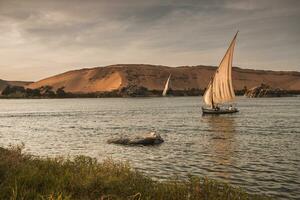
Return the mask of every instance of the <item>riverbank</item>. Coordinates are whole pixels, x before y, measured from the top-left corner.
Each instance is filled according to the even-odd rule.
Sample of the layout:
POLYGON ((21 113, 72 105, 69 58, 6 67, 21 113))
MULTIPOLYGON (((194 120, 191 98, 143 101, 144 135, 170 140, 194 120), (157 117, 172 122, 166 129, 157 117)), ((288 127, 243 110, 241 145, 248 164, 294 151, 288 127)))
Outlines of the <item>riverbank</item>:
MULTIPOLYGON (((65 92, 63 87, 56 90, 54 90, 50 86, 44 87, 37 89, 32 89, 26 88, 19 86, 8 86, 0 93, 0 99, 43 99, 66 98, 119 98, 126 97, 124 98, 131 97, 162 97, 162 90, 148 90, 147 88, 134 86, 122 88, 123 89, 104 92, 82 93, 77 93, 65 92)), ((175 90, 169 89, 167 95, 176 97, 177 96, 201 96, 204 94, 205 90, 195 88, 184 90, 175 90)), ((289 91, 283 90, 286 97, 287 96, 292 96, 300 94, 300 90, 293 91, 289 91)), ((246 88, 242 90, 235 90, 235 96, 242 96, 248 92, 246 88)))
POLYGON ((73 159, 53 158, 41 158, 22 153, 22 147, 13 147, 9 149, 0 148, 0 199, 104 199, 153 199, 157 200, 162 199, 176 199, 180 200, 187 199, 251 199, 269 199, 268 197, 257 195, 252 195, 239 188, 235 188, 227 184, 204 178, 192 177, 188 180, 170 180, 161 182, 152 179, 135 170, 127 163, 119 162, 109 159, 98 163, 96 159, 84 156, 78 156, 73 159))

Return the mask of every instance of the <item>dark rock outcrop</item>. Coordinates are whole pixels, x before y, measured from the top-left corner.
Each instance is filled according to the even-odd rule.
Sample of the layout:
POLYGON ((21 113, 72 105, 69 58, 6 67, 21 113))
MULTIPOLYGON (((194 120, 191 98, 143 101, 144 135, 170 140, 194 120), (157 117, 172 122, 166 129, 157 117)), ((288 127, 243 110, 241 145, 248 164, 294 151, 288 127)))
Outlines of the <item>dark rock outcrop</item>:
POLYGON ((113 139, 108 140, 107 142, 110 144, 114 144, 129 145, 155 145, 163 143, 164 141, 160 135, 152 132, 142 137, 136 137, 134 138, 124 137, 113 139))
POLYGON ((250 89, 245 92, 245 96, 251 98, 269 97, 283 97, 292 96, 292 95, 288 93, 288 91, 278 88, 273 88, 268 85, 264 84, 261 84, 261 85, 250 89))

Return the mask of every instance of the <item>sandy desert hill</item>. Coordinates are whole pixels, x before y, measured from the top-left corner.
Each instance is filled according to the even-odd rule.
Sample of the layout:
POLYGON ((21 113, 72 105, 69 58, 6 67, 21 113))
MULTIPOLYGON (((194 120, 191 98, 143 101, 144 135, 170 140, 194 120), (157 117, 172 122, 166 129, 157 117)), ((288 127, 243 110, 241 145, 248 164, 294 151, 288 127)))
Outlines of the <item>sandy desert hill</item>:
MULTIPOLYGON (((48 85, 56 89, 64 86, 65 91, 75 93, 88 93, 110 91, 133 85, 146 87, 149 90, 162 90, 167 79, 170 73, 172 75, 170 83, 170 87, 174 90, 186 90, 194 88, 201 89, 205 89, 211 77, 215 71, 217 67, 205 66, 191 66, 171 67, 155 65, 133 64, 120 64, 104 67, 87 68, 83 69, 70 71, 51 77, 29 84, 28 87, 33 89, 48 85)), ((233 82, 235 90, 240 90, 245 87, 250 88, 264 83, 274 87, 276 87, 288 90, 300 90, 300 72, 265 71, 261 70, 242 69, 235 67, 233 69, 233 82)))

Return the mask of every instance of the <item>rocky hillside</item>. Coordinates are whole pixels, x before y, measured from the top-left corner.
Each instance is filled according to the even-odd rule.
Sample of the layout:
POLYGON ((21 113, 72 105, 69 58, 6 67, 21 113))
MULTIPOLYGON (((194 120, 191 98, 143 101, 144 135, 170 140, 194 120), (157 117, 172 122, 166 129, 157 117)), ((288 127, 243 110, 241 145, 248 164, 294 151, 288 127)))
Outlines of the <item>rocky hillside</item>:
MULTIPOLYGON (((33 89, 39 88, 43 86, 50 86, 54 89, 62 88, 63 87, 66 92, 77 93, 83 93, 106 92, 134 86, 147 88, 149 90, 163 90, 164 85, 170 73, 171 74, 170 87, 173 90, 205 89, 211 77, 215 71, 217 67, 205 66, 192 66, 172 67, 152 65, 132 64, 120 65, 113 65, 105 67, 88 68, 78 70, 70 71, 29 84, 27 87, 33 89)), ((300 90, 300 72, 286 72, 270 71, 243 69, 234 67, 233 70, 233 82, 235 90, 243 90, 245 87, 250 88, 264 83, 275 88, 281 88, 287 90, 300 90)))
POLYGON ((293 95, 287 92, 289 91, 278 88, 273 88, 267 85, 263 84, 259 85, 261 86, 254 87, 245 92, 245 96, 251 98, 269 97, 282 97, 291 96, 293 95))

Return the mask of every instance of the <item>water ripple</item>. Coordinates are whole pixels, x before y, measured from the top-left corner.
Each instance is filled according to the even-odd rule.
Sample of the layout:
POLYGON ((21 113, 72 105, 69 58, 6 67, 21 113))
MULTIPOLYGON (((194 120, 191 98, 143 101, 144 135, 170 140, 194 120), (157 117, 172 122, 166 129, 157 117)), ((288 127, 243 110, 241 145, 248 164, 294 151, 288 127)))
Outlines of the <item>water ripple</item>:
POLYGON ((170 177, 177 177, 186 178, 189 174, 212 177, 242 187, 253 193, 264 193, 282 199, 300 199, 300 98, 248 99, 239 97, 238 104, 241 112, 235 115, 223 116, 201 116, 201 100, 197 97, 183 97, 181 98, 148 98, 136 99, 132 98, 88 99, 15 100, 0 100, 0 146, 7 146, 13 144, 25 143, 27 152, 42 156, 73 156, 79 154, 93 156, 100 160, 110 157, 119 160, 126 160, 138 169, 149 175, 158 179, 164 179, 170 177), (107 139, 127 135, 138 135, 155 130, 165 139, 165 143, 156 147, 128 147, 106 144, 107 139))

